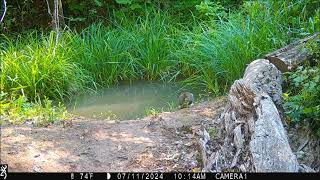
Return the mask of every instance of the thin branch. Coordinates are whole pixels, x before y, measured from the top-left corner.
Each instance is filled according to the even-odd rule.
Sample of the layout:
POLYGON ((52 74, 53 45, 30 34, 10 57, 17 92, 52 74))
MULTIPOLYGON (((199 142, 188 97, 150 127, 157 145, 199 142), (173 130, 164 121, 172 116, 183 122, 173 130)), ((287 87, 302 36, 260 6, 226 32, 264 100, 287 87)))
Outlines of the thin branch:
POLYGON ((59 3, 61 1, 55 0, 54 1, 54 10, 53 14, 54 26, 55 32, 56 30, 55 46, 53 50, 54 57, 55 55, 56 49, 58 44, 59 38, 59 27, 60 29, 59 25, 60 21, 59 23, 59 11, 58 13, 59 3))
POLYGON ((6 0, 3 0, 4 11, 1 17, 0 22, 0 24, 3 20, 6 13, 7 8, 6 5, 6 0))
POLYGON ((58 34, 59 28, 59 15, 58 17, 59 11, 58 12, 59 1, 58 0, 54 0, 54 14, 55 24, 55 28, 58 34))
POLYGON ((50 6, 49 2, 47 1, 49 0, 46 0, 47 5, 48 9, 48 14, 52 17, 50 6))

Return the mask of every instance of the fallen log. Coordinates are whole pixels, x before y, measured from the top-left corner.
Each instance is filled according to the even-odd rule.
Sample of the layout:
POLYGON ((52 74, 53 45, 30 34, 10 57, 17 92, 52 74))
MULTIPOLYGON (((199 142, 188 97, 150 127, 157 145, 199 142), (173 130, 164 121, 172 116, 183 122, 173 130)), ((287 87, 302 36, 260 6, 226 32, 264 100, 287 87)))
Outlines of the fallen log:
POLYGON ((250 151, 252 156, 252 160, 256 171, 259 172, 298 172, 299 168, 299 165, 296 158, 291 149, 288 141, 286 132, 283 127, 281 120, 276 107, 272 102, 271 98, 267 95, 262 95, 259 100, 258 99, 259 104, 256 108, 257 119, 255 122, 255 130, 251 137, 250 146, 250 151))
POLYGON ((218 122, 220 131, 219 134, 224 140, 223 144, 215 146, 221 146, 221 149, 209 155, 206 159, 206 167, 202 170, 215 172, 224 171, 276 172, 297 172, 299 165, 291 149, 287 139, 286 133, 281 122, 281 119, 275 104, 281 104, 281 95, 282 91, 281 84, 281 72, 272 64, 267 60, 263 59, 259 59, 252 62, 246 69, 243 79, 236 80, 230 89, 228 103, 218 122))
POLYGON ((320 39, 320 33, 317 33, 313 35, 292 43, 280 49, 266 55, 265 58, 269 60, 272 63, 282 72, 292 71, 295 68, 304 61, 311 58, 313 56, 312 55, 309 51, 307 45, 320 39))
POLYGON ((229 92, 228 101, 224 111, 217 120, 214 120, 215 128, 219 130, 217 135, 223 141, 211 140, 207 132, 205 139, 201 141, 202 155, 204 160, 202 171, 208 172, 233 171, 256 172, 313 172, 313 170, 303 164, 299 165, 296 157, 293 153, 288 142, 287 133, 282 123, 278 110, 282 105, 282 72, 294 69, 297 65, 311 57, 311 53, 305 50, 308 43, 319 38, 319 33, 298 41, 265 56, 267 59, 259 59, 250 63, 246 69, 243 78, 235 81, 231 87, 229 92))

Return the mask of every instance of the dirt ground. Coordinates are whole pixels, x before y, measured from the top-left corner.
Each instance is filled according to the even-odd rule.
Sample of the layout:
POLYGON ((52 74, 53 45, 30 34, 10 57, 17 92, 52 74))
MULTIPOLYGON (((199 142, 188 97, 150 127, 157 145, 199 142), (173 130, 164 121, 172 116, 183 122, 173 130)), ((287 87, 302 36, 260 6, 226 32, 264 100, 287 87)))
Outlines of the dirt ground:
POLYGON ((9 168, 9 172, 61 172, 80 171, 103 172, 126 171, 159 171, 163 172, 172 171, 199 171, 201 167, 200 153, 197 149, 199 136, 196 132, 204 127, 208 127, 212 124, 213 120, 217 118, 223 110, 226 101, 225 98, 218 98, 208 102, 200 103, 190 108, 181 110, 174 112, 167 112, 154 116, 146 117, 140 120, 117 121, 93 120, 86 119, 79 117, 73 120, 72 126, 65 127, 61 125, 51 125, 47 127, 34 127, 31 125, 14 126, 8 125, 1 127, 1 163, 8 164, 9 168))
POLYGON ((299 163, 300 164, 306 165, 310 167, 316 171, 316 172, 320 172, 320 139, 316 137, 312 131, 305 125, 309 123, 303 122, 304 126, 297 124, 299 125, 291 126, 288 130, 288 138, 291 148, 293 152, 296 156, 299 163))
MULTIPOLYGON (((81 117, 78 117, 72 120, 72 126, 65 127, 63 124, 56 124, 45 127, 34 127, 31 125, 23 125, 19 126, 7 125, 1 127, 1 163, 9 165, 9 172, 89 172, 117 172, 121 171, 146 172, 158 171, 162 172, 177 171, 201 171, 202 166, 201 157, 199 146, 199 131, 204 128, 215 127, 214 122, 219 116, 223 110, 226 103, 226 98, 218 98, 211 101, 199 103, 193 107, 173 112, 165 112, 155 116, 149 116, 139 120, 114 121, 86 119, 81 117)), ((306 165, 320 172, 320 141, 304 126, 293 126, 288 129, 288 138, 292 149, 297 158, 299 163, 306 165)))

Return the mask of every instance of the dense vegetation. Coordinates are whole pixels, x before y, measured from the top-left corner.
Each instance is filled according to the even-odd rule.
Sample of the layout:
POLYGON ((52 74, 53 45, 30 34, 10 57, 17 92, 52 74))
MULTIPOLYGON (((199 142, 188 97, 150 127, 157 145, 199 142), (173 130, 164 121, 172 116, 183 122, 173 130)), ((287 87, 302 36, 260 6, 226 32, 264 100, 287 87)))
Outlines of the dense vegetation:
POLYGON ((284 93, 284 100, 285 98, 284 108, 286 113, 289 118, 289 123, 295 124, 303 122, 309 125, 314 131, 317 136, 320 137, 320 48, 320 39, 317 42, 316 48, 310 48, 314 54, 314 59, 312 62, 315 64, 310 64, 308 63, 303 66, 298 67, 298 68, 295 72, 291 72, 286 74, 286 80, 288 88, 286 93, 284 93))
MULTIPOLYGON (((203 89, 208 93, 219 95, 225 92, 233 81, 242 76, 245 67, 251 61, 296 39, 320 30, 319 3, 314 0, 274 1, 228 1, 192 0, 188 1, 128 0, 105 1, 101 0, 76 2, 69 0, 64 2, 64 14, 68 17, 66 21, 69 26, 56 40, 55 32, 49 32, 50 26, 45 3, 38 1, 26 1, 20 4, 13 2, 9 5, 8 14, 2 27, 0 60, 1 64, 1 94, 0 99, 2 116, 15 122, 22 122, 24 118, 13 117, 34 117, 36 113, 30 113, 30 107, 39 107, 36 112, 43 112, 40 107, 51 107, 51 101, 59 102, 71 98, 77 94, 116 84, 123 81, 148 80, 160 80, 166 82, 178 82, 185 86, 190 86, 195 90, 203 89), (39 21, 29 21, 43 13, 39 21), (22 16, 14 15, 18 11, 22 11, 22 16)), ((66 111, 62 106, 53 108, 47 108, 46 115, 39 116, 41 120, 48 119, 53 120, 66 111)))

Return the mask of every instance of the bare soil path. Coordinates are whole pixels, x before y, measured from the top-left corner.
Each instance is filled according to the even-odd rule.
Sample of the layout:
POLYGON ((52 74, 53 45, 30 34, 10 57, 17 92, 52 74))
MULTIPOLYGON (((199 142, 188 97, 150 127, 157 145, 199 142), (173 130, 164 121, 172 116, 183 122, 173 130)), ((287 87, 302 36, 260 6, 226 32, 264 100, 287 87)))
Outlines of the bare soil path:
POLYGON ((118 122, 98 120, 90 120, 82 118, 74 119, 72 127, 62 127, 62 125, 51 125, 47 127, 34 127, 30 125, 25 125, 17 126, 7 125, 1 127, 1 163, 9 164, 9 172, 61 172, 80 171, 103 172, 126 171, 159 171, 163 172, 172 171, 187 171, 200 169, 201 165, 200 159, 200 154, 197 149, 199 136, 197 130, 211 125, 215 119, 219 116, 225 105, 225 98, 218 98, 208 102, 200 103, 191 108, 180 110, 176 112, 172 112, 162 113, 156 116, 150 116, 140 120, 131 120, 118 122))

